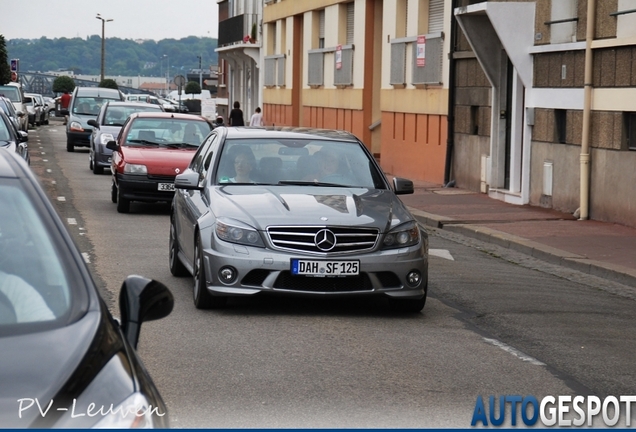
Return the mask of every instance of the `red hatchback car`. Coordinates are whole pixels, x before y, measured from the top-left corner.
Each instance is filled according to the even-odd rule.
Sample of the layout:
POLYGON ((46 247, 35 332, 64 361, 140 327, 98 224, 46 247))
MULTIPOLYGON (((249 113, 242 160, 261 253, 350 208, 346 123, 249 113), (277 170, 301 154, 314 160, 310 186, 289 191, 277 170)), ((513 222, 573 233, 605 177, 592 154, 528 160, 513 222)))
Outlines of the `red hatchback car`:
POLYGON ((196 115, 162 112, 139 112, 131 115, 124 124, 117 140, 108 142, 107 147, 113 151, 111 169, 112 175, 111 198, 117 205, 118 213, 129 213, 131 201, 152 202, 171 202, 174 195, 174 180, 176 175, 184 171, 188 166, 197 149, 212 129, 212 125, 204 118, 196 115))

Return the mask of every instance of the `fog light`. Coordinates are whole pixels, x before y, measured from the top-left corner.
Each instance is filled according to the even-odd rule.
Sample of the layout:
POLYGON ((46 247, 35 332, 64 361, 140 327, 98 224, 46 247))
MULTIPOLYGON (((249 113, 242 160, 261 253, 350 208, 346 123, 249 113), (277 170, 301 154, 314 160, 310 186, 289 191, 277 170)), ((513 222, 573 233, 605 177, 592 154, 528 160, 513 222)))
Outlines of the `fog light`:
POLYGON ((235 281, 235 280, 237 276, 237 271, 233 267, 227 266, 226 267, 222 267, 219 271, 219 278, 222 283, 229 284, 235 281))
POLYGON ((409 272, 406 279, 409 286, 414 287, 418 286, 420 283, 421 279, 421 275, 419 271, 414 270, 410 272, 409 272))

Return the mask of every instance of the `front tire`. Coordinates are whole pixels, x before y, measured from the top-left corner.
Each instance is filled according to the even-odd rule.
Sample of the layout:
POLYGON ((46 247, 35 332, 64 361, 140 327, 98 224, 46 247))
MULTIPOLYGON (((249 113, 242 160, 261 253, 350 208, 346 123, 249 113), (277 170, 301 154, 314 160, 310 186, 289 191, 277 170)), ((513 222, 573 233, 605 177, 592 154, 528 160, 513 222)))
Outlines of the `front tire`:
POLYGON ((195 259, 193 273, 194 284, 193 291, 193 296, 195 307, 198 309, 218 309, 225 306, 227 302, 227 297, 212 296, 207 289, 204 264, 203 249, 201 243, 200 238, 196 238, 195 255, 195 259))
POLYGON ((66 144, 67 152, 74 152, 74 145, 71 140, 67 140, 67 146, 66 144))
POLYGON ((117 187, 114 180, 113 179, 111 186, 111 200, 113 203, 117 203, 117 197, 118 193, 117 191, 117 187))
POLYGON ((173 276, 180 277, 186 276, 189 274, 187 270, 181 261, 178 256, 179 247, 178 240, 176 236, 176 228, 174 224, 174 220, 171 216, 170 232, 169 241, 169 261, 170 271, 173 276))
POLYGON ((117 188, 117 211, 120 213, 129 213, 130 209, 130 200, 122 197, 121 188, 117 188))

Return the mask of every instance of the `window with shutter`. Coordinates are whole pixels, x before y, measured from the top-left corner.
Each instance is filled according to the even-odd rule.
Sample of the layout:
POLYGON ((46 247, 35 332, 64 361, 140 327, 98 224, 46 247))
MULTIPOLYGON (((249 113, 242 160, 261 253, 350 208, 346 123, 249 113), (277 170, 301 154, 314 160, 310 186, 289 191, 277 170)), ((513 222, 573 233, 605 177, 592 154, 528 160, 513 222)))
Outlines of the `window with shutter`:
POLYGON ((354 38, 354 4, 355 3, 351 2, 347 4, 347 25, 346 44, 349 45, 353 44, 354 38))
POLYGON ((428 33, 435 33, 443 31, 444 21, 444 0, 429 0, 429 24, 428 33))
POLYGON ((319 12, 319 33, 318 48, 324 48, 325 46, 325 11, 324 9, 320 11, 319 12))

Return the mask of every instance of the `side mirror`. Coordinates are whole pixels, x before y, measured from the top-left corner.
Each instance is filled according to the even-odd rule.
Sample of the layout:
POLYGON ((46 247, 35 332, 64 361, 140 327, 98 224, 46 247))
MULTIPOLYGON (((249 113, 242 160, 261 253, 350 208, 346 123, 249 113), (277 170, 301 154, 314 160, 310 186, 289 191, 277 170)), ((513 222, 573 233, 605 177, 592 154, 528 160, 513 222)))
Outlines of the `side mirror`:
POLYGON ((96 128, 99 129, 99 125, 95 119, 89 119, 87 122, 87 124, 96 128))
POLYGON ((28 140, 28 133, 20 130, 19 133, 20 138, 20 142, 27 142, 28 140))
POLYGON ((106 148, 111 150, 114 151, 119 151, 120 147, 116 142, 117 141, 110 141, 106 144, 106 148))
POLYGON ((196 172, 188 168, 184 173, 180 174, 175 177, 175 189, 198 190, 202 190, 203 188, 199 186, 199 173, 196 172))
POLYGON ((16 114, 18 117, 22 117, 24 116, 24 112, 20 110, 16 110, 16 114))
POLYGON ((174 299, 169 289, 163 284, 158 281, 134 275, 128 276, 122 285, 119 298, 119 304, 121 316, 121 327, 124 334, 130 344, 135 348, 137 347, 141 325, 144 322, 164 318, 170 314, 174 305, 174 299))
POLYGON ((414 189, 413 182, 410 180, 402 178, 394 177, 393 180, 394 191, 396 195, 405 194, 414 194, 414 189))

